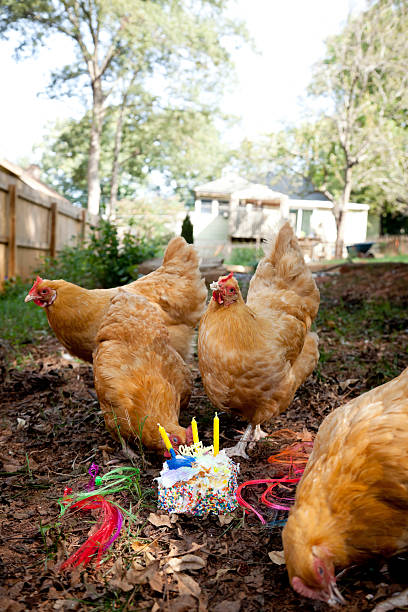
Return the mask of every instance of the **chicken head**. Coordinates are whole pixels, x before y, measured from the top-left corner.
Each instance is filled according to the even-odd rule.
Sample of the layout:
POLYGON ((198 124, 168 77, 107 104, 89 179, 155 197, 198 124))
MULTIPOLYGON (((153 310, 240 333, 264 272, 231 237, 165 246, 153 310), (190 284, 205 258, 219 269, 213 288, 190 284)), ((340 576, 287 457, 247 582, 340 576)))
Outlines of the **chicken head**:
POLYGON ((291 554, 286 561, 290 582, 294 590, 301 595, 324 602, 331 606, 346 603, 337 586, 334 571, 333 556, 327 547, 323 545, 321 546, 311 546, 306 555, 304 549, 299 556, 291 554))
POLYGON ((231 271, 230 274, 223 277, 219 277, 218 281, 211 283, 210 288, 213 291, 212 296, 213 300, 217 302, 220 305, 228 306, 237 300, 240 294, 239 286, 237 280, 233 277, 233 273, 231 271))
POLYGON ((52 288, 46 284, 41 277, 37 276, 37 278, 29 292, 25 298, 24 302, 34 301, 35 304, 43 308, 50 306, 55 300, 57 296, 57 292, 52 288))

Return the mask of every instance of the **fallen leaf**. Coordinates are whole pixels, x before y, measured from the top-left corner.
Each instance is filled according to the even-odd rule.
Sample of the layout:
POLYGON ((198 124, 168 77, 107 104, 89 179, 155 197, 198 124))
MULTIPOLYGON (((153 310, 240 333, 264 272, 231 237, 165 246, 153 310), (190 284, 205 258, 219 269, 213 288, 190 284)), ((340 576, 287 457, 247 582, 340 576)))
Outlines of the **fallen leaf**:
POLYGON ((220 515, 218 516, 221 527, 222 526, 230 524, 234 519, 234 516, 230 514, 226 514, 228 515, 220 515))
POLYGON ((126 572, 126 580, 133 586, 137 584, 143 584, 150 581, 150 579, 154 577, 157 572, 158 574, 159 566, 159 560, 156 560, 147 567, 142 570, 135 570, 133 567, 126 572))
POLYGON ((24 610, 25 610, 25 606, 14 600, 8 597, 0 597, 0 609, 4 611, 5 612, 20 612, 24 610))
POLYGON ((212 612, 239 612, 241 608, 241 602, 240 600, 236 600, 232 601, 227 600, 219 603, 212 609, 212 612))
POLYGON ((342 391, 343 391, 348 387, 358 382, 359 380, 360 379, 356 379, 350 378, 352 379, 348 379, 339 383, 339 385, 342 391))
POLYGON ((307 441, 313 441, 314 437, 314 435, 305 428, 303 428, 301 436, 300 436, 302 441, 306 442, 307 441))
POLYGON ((196 551, 204 547, 205 545, 206 544, 201 544, 201 545, 195 542, 192 543, 190 548, 188 549, 189 550, 181 551, 179 547, 180 542, 178 541, 173 541, 175 540, 171 541, 171 546, 169 554, 168 553, 168 558, 174 557, 177 556, 181 557, 182 556, 196 551))
POLYGON ((145 566, 141 564, 136 561, 132 561, 132 568, 137 571, 144 570, 145 568, 145 566))
POLYGON ((196 608, 196 600, 190 595, 183 595, 171 600, 165 608, 166 612, 193 612, 196 608))
POLYGON ((189 595, 193 595, 193 596, 198 598, 201 592, 201 589, 199 585, 192 577, 182 573, 178 573, 176 577, 178 584, 179 591, 181 595, 185 594, 189 595))
POLYGON ((154 513, 150 513, 148 520, 150 523, 157 527, 161 527, 164 526, 171 528, 172 524, 170 518, 168 514, 164 515, 159 515, 154 513))
POLYGON ((206 564, 205 560, 201 557, 191 554, 187 554, 182 557, 177 557, 169 559, 167 566, 167 573, 176 572, 180 572, 188 570, 197 570, 203 568, 206 564))
POLYGON ((231 569, 221 568, 222 569, 218 569, 216 574, 212 579, 211 577, 211 581, 215 582, 219 580, 224 576, 231 571, 232 571, 231 569))
POLYGON ((270 560, 274 563, 278 565, 284 565, 285 563, 284 551, 283 550, 281 551, 272 551, 268 553, 270 560))
POLYGON ((162 573, 157 571, 153 575, 148 578, 149 585, 152 590, 162 594, 164 586, 165 583, 164 578, 162 573))

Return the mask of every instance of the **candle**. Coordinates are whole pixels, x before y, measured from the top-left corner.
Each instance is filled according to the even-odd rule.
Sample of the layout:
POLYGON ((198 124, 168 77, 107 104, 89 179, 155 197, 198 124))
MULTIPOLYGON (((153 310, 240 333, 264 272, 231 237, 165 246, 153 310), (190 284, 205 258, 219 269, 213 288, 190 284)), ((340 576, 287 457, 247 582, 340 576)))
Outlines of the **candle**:
POLYGON ((213 423, 213 440, 214 452, 214 456, 217 456, 219 452, 219 419, 217 415, 217 413, 215 413, 215 415, 213 423))
POLYGON ((193 418, 191 422, 193 438, 194 445, 199 443, 198 430, 196 421, 194 417, 193 418))
POLYGON ((164 428, 158 422, 159 431, 165 444, 167 450, 169 451, 173 450, 172 445, 164 428))

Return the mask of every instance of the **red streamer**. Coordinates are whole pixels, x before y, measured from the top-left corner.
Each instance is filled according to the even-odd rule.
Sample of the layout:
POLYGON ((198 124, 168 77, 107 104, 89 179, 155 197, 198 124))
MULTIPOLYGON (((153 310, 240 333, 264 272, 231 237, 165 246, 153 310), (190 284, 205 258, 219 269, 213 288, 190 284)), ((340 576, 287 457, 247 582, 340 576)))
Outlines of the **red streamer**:
POLYGON ((87 565, 95 554, 97 555, 96 566, 100 564, 103 553, 110 545, 119 534, 122 522, 122 516, 118 508, 109 502, 102 495, 95 495, 73 503, 68 510, 92 511, 91 510, 101 509, 93 534, 83 543, 81 547, 66 560, 61 566, 61 571, 70 567, 76 567, 81 564, 87 565))

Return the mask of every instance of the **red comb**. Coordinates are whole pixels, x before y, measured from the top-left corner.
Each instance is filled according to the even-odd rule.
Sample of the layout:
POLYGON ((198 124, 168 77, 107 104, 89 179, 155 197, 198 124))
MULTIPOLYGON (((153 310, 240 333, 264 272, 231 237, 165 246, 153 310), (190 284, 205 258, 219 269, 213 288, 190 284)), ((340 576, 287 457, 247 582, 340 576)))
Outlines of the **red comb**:
POLYGON ((233 278, 233 272, 231 271, 225 278, 221 278, 218 282, 220 283, 224 283, 228 280, 232 278, 233 278))
POLYGON ((37 276, 37 277, 32 287, 29 292, 29 294, 32 294, 37 287, 43 280, 41 277, 37 276))

